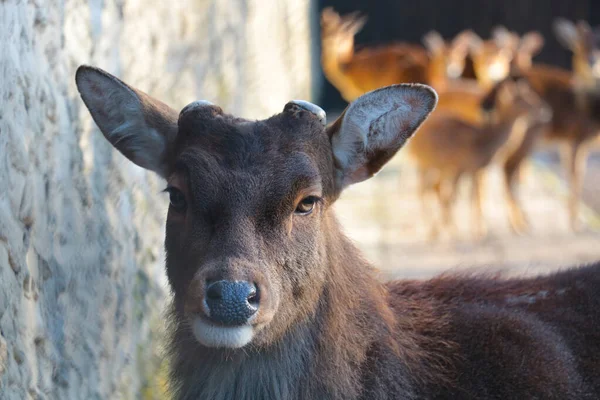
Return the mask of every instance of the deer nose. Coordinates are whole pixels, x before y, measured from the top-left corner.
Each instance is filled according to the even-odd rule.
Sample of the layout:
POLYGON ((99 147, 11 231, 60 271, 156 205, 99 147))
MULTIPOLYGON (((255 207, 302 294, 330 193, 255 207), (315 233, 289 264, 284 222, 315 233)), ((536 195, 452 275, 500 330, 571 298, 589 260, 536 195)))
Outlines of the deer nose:
POLYGON ((207 282, 205 300, 209 319, 219 324, 230 326, 242 325, 248 322, 248 319, 257 312, 259 304, 259 298, 257 288, 255 284, 245 281, 236 281, 221 280, 213 282, 207 282))

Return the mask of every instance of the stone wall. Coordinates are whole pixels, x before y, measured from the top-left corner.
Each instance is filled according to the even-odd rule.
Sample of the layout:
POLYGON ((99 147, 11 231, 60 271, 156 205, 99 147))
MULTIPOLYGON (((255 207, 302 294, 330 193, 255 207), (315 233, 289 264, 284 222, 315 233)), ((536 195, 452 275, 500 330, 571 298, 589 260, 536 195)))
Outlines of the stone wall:
POLYGON ((0 237, 0 399, 109 399, 151 397, 162 398, 156 367, 160 358, 161 314, 168 299, 164 276, 162 241, 167 204, 162 181, 129 163, 102 138, 75 91, 74 74, 78 65, 85 63, 101 67, 178 109, 200 97, 220 104, 226 111, 258 119, 280 111, 290 98, 310 99, 312 78, 310 0, 279 0, 268 4, 259 0, 67 0, 0 0, 0 237))

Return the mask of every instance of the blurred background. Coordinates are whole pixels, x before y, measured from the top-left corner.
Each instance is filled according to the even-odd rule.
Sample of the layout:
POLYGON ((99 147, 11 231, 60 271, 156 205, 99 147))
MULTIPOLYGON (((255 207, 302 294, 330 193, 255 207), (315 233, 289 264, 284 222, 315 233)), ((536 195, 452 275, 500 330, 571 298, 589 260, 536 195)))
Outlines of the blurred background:
MULTIPOLYGON (((338 205, 338 210, 348 232, 375 263, 391 276, 423 276, 436 273, 449 267, 462 268, 485 266, 511 271, 539 272, 551 267, 597 259, 600 253, 596 248, 600 226, 600 194, 598 187, 600 172, 600 159, 594 153, 588 158, 582 193, 582 204, 578 217, 584 226, 576 234, 571 230, 568 210, 569 184, 565 179, 568 173, 561 166, 560 159, 563 143, 539 143, 523 163, 519 188, 521 201, 529 222, 528 235, 515 235, 508 223, 501 163, 491 163, 487 169, 486 199, 483 203, 483 212, 488 225, 488 233, 484 240, 473 240, 469 231, 472 217, 468 183, 460 184, 454 212, 458 231, 450 241, 428 241, 428 229, 421 214, 418 177, 403 151, 374 179, 347 192, 338 205)), ((559 1, 515 0, 501 2, 472 0, 454 1, 425 0, 416 2, 384 1, 369 2, 360 0, 338 1, 319 1, 319 10, 331 7, 343 17, 358 12, 366 18, 364 25, 354 36, 355 54, 372 49, 385 49, 387 45, 402 42, 422 44, 425 35, 433 29, 448 41, 468 28, 484 40, 491 38, 494 29, 501 25, 523 36, 526 32, 538 32, 544 39, 543 45, 533 59, 534 63, 547 64, 572 71, 573 52, 560 42, 553 27, 558 17, 574 22, 584 20, 593 28, 600 24, 600 3, 590 0, 559 1)), ((331 119, 348 104, 337 87, 324 77, 317 98, 319 104, 325 107, 331 119)), ((596 30, 594 46, 598 47, 598 34, 596 30)))
MULTIPOLYGON (((536 273, 552 267, 597 259, 600 254, 595 245, 600 237, 600 192, 598 188, 600 173, 600 160, 593 150, 586 163, 587 170, 583 179, 580 209, 577 215, 579 227, 576 232, 572 229, 568 206, 570 194, 569 171, 561 165, 560 154, 565 152, 565 140, 547 141, 539 138, 522 161, 518 187, 520 201, 529 225, 525 232, 515 233, 509 220, 502 159, 490 163, 486 168, 483 208, 487 229, 485 237, 475 241, 472 232, 473 215, 468 182, 459 182, 453 211, 457 228, 448 240, 430 240, 429 228, 422 213, 418 173, 403 150, 378 176, 358 187, 351 188, 337 205, 339 214, 349 234, 378 266, 389 276, 427 276, 451 268, 493 267, 500 270, 536 273)), ((407 42, 423 47, 425 35, 434 30, 448 43, 462 32, 469 29, 482 40, 492 41, 494 30, 501 26, 523 38, 526 33, 536 32, 544 39, 540 48, 533 53, 533 63, 559 67, 565 71, 573 71, 574 53, 557 35, 555 25, 559 17, 571 22, 586 21, 592 28, 600 25, 600 3, 586 0, 565 1, 480 1, 476 0, 448 1, 427 0, 416 2, 382 1, 370 2, 357 0, 341 1, 319 1, 319 10, 333 8, 342 18, 359 19, 362 27, 354 35, 354 59, 341 57, 340 68, 346 68, 351 76, 353 62, 361 63, 360 56, 366 52, 393 52, 389 46, 407 42)), ((328 112, 328 118, 334 118, 347 104, 339 89, 346 82, 336 85, 324 74, 317 100, 328 112)), ((379 68, 371 70, 361 65, 357 80, 370 81, 364 75, 383 75, 390 62, 371 54, 372 64, 380 64, 379 68)), ((590 46, 596 50, 600 44, 598 31, 591 28, 590 46)), ((511 62, 513 71, 519 44, 515 45, 511 62)), ((396 63, 401 69, 405 50, 396 51, 401 61, 396 63)), ((331 53, 327 45, 319 44, 323 55, 331 53)), ((590 147, 599 148, 597 139, 590 147)), ((460 103, 459 96, 451 99, 460 103)))
POLYGON ((128 162, 106 142, 82 104, 74 84, 75 69, 83 63, 98 66, 177 109, 196 99, 208 99, 231 113, 249 118, 264 118, 281 111, 288 99, 308 99, 324 107, 331 122, 356 96, 385 84, 416 81, 433 85, 440 95, 440 105, 431 117, 439 123, 426 125, 401 153, 373 179, 348 190, 335 207, 345 229, 386 277, 425 277, 449 269, 491 269, 508 273, 530 274, 600 259, 600 160, 597 154, 599 52, 600 3, 593 0, 493 0, 345 1, 280 0, 268 3, 255 0, 183 0, 175 2, 132 0, 5 0, 0 3, 0 315, 0 399, 97 399, 164 398, 164 311, 170 297, 164 275, 162 244, 167 203, 162 181, 128 162), (558 120, 569 134, 561 137, 552 128, 558 120), (505 182, 509 168, 514 199, 505 182))

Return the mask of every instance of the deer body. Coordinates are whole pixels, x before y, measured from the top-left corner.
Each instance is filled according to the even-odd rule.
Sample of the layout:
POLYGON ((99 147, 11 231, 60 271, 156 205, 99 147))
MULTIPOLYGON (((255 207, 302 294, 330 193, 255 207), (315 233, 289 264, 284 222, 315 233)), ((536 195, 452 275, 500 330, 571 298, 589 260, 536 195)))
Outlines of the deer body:
MULTIPOLYGON (((447 99, 448 104, 455 104, 454 110, 440 109, 425 122, 419 133, 409 144, 408 151, 417 164, 420 175, 421 193, 424 217, 430 219, 433 214, 428 205, 428 197, 436 195, 442 211, 442 222, 446 228, 453 227, 451 211, 460 177, 465 177, 471 180, 474 217, 474 231, 477 236, 482 236, 485 231, 482 218, 481 189, 484 170, 495 158, 503 159, 506 154, 513 154, 515 149, 521 146, 526 133, 531 127, 547 122, 550 114, 546 105, 526 87, 518 87, 512 80, 508 79, 498 84, 486 97, 478 95, 463 98, 462 102, 451 102, 452 96, 447 99), (487 122, 476 118, 476 114, 469 115, 468 110, 481 110, 481 103, 493 111, 493 121, 487 122), (456 105, 472 105, 460 111, 456 105)), ((431 234, 434 239, 439 234, 439 229, 433 221, 431 234)), ((448 92, 439 97, 448 97, 448 92)))
POLYGON ((352 101, 367 92, 396 83, 427 82, 428 78, 427 67, 429 62, 427 56, 426 51, 418 46, 406 44, 399 44, 377 48, 367 48, 355 53, 351 53, 345 56, 339 55, 324 44, 322 58, 322 64, 324 72, 330 82, 338 89, 345 100, 352 101))
POLYGON ((83 100, 106 139, 131 161, 164 177, 170 198, 166 227, 166 271, 173 298, 170 317, 171 390, 175 399, 406 399, 509 398, 588 399, 600 396, 599 361, 600 264, 544 278, 513 281, 463 277, 442 277, 426 282, 400 281, 384 284, 340 230, 331 207, 345 187, 372 177, 406 143, 435 107, 436 93, 424 85, 398 85, 373 91, 355 100, 336 122, 326 128, 324 111, 304 101, 290 101, 281 113, 262 121, 249 121, 226 114, 219 107, 204 101, 191 103, 179 113, 103 71, 80 66, 75 80, 83 100))

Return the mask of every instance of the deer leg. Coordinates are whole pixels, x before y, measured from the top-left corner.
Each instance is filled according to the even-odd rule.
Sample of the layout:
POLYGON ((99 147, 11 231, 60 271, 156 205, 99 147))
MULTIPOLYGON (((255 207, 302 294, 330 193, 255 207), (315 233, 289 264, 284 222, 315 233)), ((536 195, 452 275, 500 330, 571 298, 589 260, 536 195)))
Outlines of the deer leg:
POLYGON ((476 239, 482 239, 487 234, 487 229, 483 219, 482 202, 484 184, 483 180, 485 176, 483 172, 476 172, 472 177, 472 191, 471 195, 473 215, 473 232, 476 239))
POLYGON ((545 123, 541 123, 528 128, 523 139, 518 147, 510 154, 504 162, 503 170, 509 221, 512 231, 517 234, 524 234, 529 228, 529 224, 518 199, 517 190, 517 185, 522 183, 525 175, 532 175, 531 166, 527 163, 523 163, 532 152, 535 144, 548 127, 545 123))
POLYGON ((588 151, 585 145, 580 142, 575 142, 566 148, 563 154, 563 161, 566 168, 567 175, 567 180, 569 187, 569 196, 568 205, 570 226, 573 231, 577 231, 581 228, 578 217, 579 211, 579 207, 587 159, 588 151))
POLYGON ((429 240, 433 240, 437 239, 439 233, 437 227, 436 221, 431 206, 432 195, 435 190, 434 184, 432 182, 431 170, 421 169, 418 176, 419 182, 419 199, 421 206, 422 218, 426 225, 429 232, 428 235, 429 240))
POLYGON ((521 159, 515 162, 509 159, 503 169, 508 211, 509 222, 514 233, 519 234, 525 233, 528 229, 528 222, 518 200, 517 193, 517 186, 521 170, 521 159))
POLYGON ((440 200, 441 208, 441 216, 443 228, 445 231, 449 233, 450 237, 456 237, 457 233, 457 229, 452 212, 457 190, 457 186, 460 175, 456 174, 457 175, 446 176, 441 178, 438 188, 438 196, 440 200))

